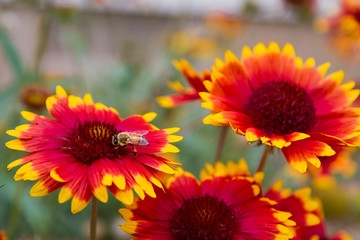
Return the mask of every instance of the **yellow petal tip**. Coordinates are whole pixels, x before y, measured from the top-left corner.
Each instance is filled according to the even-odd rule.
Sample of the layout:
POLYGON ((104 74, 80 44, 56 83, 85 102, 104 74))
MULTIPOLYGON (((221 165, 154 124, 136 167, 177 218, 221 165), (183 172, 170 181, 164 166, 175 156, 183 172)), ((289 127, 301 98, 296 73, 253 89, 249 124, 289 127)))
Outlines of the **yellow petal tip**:
POLYGON ((67 97, 67 94, 65 90, 59 85, 56 87, 56 95, 60 97, 67 97))
POLYGON ((165 153, 167 152, 170 153, 176 153, 181 151, 175 146, 171 144, 167 144, 160 150, 165 153))
POLYGON ((147 122, 151 122, 154 118, 155 119, 157 115, 155 112, 150 112, 148 113, 147 113, 143 115, 142 114, 142 118, 147 122))

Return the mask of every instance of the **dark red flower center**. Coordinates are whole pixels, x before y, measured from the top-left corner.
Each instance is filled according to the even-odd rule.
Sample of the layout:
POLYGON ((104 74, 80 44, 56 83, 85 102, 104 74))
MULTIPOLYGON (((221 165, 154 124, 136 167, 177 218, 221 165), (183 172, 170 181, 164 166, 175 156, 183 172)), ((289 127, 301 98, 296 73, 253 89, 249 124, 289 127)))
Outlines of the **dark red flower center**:
POLYGON ((178 240, 190 239, 205 240, 229 240, 234 239, 234 237, 236 226, 233 209, 228 206, 222 201, 208 195, 207 195, 191 199, 184 202, 181 208, 176 211, 170 224, 173 239, 178 240))
POLYGON ((275 134, 280 135, 289 134, 293 132, 310 132, 315 123, 316 115, 315 117, 316 110, 312 100, 305 90, 301 87, 287 81, 272 81, 263 85, 254 91, 245 108, 248 115, 251 117, 257 128, 264 130, 268 134, 275 134))
POLYGON ((355 18, 358 23, 360 23, 360 9, 358 8, 350 10, 349 10, 345 13, 351 15, 355 18))
POLYGON ((105 158, 105 157, 110 159, 119 158, 123 148, 115 148, 112 142, 112 136, 117 133, 116 128, 110 124, 97 121, 88 122, 80 123, 73 129, 71 135, 67 139, 67 148, 73 156, 83 162, 89 163, 100 158, 105 158))

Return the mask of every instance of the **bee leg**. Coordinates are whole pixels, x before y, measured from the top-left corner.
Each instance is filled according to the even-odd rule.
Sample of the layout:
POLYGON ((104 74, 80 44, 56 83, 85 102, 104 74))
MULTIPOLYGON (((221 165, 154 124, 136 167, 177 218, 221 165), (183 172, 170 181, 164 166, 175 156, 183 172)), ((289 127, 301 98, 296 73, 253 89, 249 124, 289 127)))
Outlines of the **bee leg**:
POLYGON ((137 149, 132 145, 134 144, 129 143, 129 144, 133 149, 134 156, 136 157, 137 153, 137 149))

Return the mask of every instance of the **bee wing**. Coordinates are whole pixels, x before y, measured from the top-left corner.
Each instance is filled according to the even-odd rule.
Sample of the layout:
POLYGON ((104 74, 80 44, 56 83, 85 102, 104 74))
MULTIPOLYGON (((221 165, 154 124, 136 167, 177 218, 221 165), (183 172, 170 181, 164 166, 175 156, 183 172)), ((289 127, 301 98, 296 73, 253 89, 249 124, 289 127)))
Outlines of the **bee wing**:
POLYGON ((136 131, 132 131, 131 133, 134 133, 140 135, 145 135, 150 131, 144 130, 140 130, 136 131))

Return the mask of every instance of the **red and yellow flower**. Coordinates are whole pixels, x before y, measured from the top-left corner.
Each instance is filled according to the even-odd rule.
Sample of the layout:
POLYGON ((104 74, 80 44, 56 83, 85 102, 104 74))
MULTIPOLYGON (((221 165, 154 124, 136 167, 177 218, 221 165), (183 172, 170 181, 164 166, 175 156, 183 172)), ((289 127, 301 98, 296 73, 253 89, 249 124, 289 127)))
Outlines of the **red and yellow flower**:
POLYGON ((323 19, 318 19, 318 20, 315 25, 316 29, 320 31, 330 31, 338 27, 346 27, 344 26, 340 26, 343 20, 347 18, 350 18, 357 22, 360 22, 360 5, 358 1, 356 0, 340 0, 340 9, 334 14, 323 19))
POLYGON ((206 124, 225 126, 230 125, 237 134, 244 135, 249 142, 258 141, 264 144, 281 149, 286 159, 293 168, 302 173, 306 172, 309 163, 317 167, 321 164, 319 157, 335 155, 335 146, 354 146, 359 134, 359 109, 351 107, 352 102, 359 96, 359 90, 353 89, 355 82, 349 82, 341 85, 344 75, 343 70, 325 76, 330 64, 326 63, 315 68, 315 59, 309 58, 304 63, 301 58, 296 56, 292 44, 286 44, 282 50, 273 42, 267 47, 262 43, 257 44, 252 51, 247 45, 243 49, 241 62, 228 50, 225 55, 225 63, 218 58, 211 74, 212 81, 204 81, 207 91, 199 93, 203 101, 202 106, 214 112, 202 120, 206 124))
POLYGON ((292 234, 287 226, 293 226, 294 222, 287 219, 292 215, 287 212, 279 211, 273 208, 274 202, 262 197, 260 185, 251 177, 239 177, 235 178, 219 177, 211 178, 198 182, 192 174, 186 172, 179 174, 168 182, 165 192, 156 188, 157 198, 136 199, 132 205, 119 211, 127 222, 121 225, 122 229, 135 237, 134 239, 237 239, 290 239, 292 234))
POLYGON ((166 96, 160 96, 156 98, 160 106, 168 108, 174 107, 188 102, 200 99, 199 92, 207 91, 203 83, 206 80, 211 80, 210 72, 206 70, 200 75, 196 72, 190 64, 185 59, 181 59, 181 60, 173 62, 174 66, 183 74, 187 81, 191 86, 191 88, 185 88, 179 81, 169 82, 168 85, 170 86, 168 87, 178 93, 166 96))
POLYGON ((152 197, 156 196, 153 186, 164 188, 156 175, 160 173, 173 174, 176 163, 154 154, 180 151, 171 142, 180 141, 182 137, 170 134, 178 131, 178 128, 160 129, 149 123, 157 115, 153 113, 148 113, 142 116, 138 115, 131 116, 125 119, 120 118, 116 110, 99 103, 94 103, 90 94, 85 94, 84 99, 72 95, 68 96, 64 89, 58 85, 56 89, 56 95, 49 97, 46 101, 47 109, 54 119, 25 111, 21 112, 22 116, 33 124, 20 125, 13 130, 6 131, 8 134, 17 138, 6 143, 7 148, 29 152, 29 154, 9 164, 8 169, 21 165, 14 176, 14 180, 39 180, 30 191, 30 196, 43 196, 61 188, 58 200, 62 203, 72 198, 71 208, 72 214, 81 211, 88 203, 93 196, 103 202, 107 202, 108 198, 107 188, 120 201, 127 204, 131 204, 134 198, 132 188, 143 199, 146 194, 152 197), (135 133, 141 130, 149 144, 140 147, 135 143, 120 147, 114 146, 113 137, 120 132, 128 132, 135 133))

